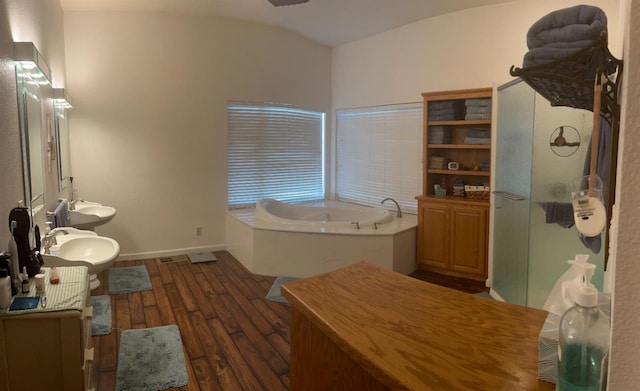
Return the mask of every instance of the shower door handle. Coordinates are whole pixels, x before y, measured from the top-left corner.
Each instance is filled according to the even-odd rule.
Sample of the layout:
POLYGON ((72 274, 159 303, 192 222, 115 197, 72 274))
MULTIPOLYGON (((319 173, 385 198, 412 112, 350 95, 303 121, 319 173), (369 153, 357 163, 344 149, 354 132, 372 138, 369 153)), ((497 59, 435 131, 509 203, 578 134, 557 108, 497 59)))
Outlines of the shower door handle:
POLYGON ((510 200, 517 201, 522 201, 528 199, 525 197, 517 194, 511 193, 504 191, 493 191, 492 193, 496 195, 510 200))

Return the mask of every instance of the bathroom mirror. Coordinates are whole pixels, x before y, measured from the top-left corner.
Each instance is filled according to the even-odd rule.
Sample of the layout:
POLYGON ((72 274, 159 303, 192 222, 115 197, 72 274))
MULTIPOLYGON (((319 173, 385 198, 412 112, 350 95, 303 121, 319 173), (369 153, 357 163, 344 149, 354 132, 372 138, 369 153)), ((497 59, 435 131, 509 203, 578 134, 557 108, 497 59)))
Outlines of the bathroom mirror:
POLYGON ((23 171, 23 180, 25 199, 25 205, 32 210, 33 215, 45 206, 44 183, 44 164, 42 138, 42 116, 40 92, 40 83, 25 66, 18 63, 16 67, 18 105, 20 125, 23 171))
POLYGON ((55 145, 57 157, 58 181, 58 188, 60 192, 70 184, 70 146, 67 118, 67 110, 72 108, 71 99, 63 88, 54 88, 53 93, 54 97, 55 133, 55 145))

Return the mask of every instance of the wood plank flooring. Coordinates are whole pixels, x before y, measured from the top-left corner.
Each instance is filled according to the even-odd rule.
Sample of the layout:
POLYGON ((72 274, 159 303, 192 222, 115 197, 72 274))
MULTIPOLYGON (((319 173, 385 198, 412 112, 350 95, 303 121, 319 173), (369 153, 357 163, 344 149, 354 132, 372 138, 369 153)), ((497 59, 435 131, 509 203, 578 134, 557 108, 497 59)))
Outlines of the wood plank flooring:
MULTIPOLYGON (((176 390, 287 390, 289 381, 289 337, 290 311, 288 305, 266 300, 265 297, 275 278, 251 274, 227 252, 215 252, 218 261, 196 264, 186 261, 171 263, 161 263, 156 259, 116 262, 115 267, 146 265, 154 290, 124 294, 111 295, 112 315, 112 331, 109 335, 91 337, 95 349, 94 382, 97 391, 110 391, 115 390, 118 349, 121 330, 176 324, 180 329, 185 351, 185 360, 189 377, 189 384, 176 390)), ((90 293, 94 296, 108 294, 108 273, 103 271, 99 276, 102 285, 90 293)))
MULTIPOLYGON (((150 291, 111 295, 112 317, 112 331, 109 335, 92 337, 95 354, 93 382, 97 391, 115 391, 117 361, 121 330, 177 324, 181 332, 189 381, 188 385, 174 390, 265 390, 270 391, 287 390, 289 385, 290 315, 289 305, 266 300, 265 297, 275 278, 249 273, 228 251, 215 252, 218 261, 196 264, 187 261, 163 263, 156 259, 116 262, 115 267, 146 265, 153 287, 150 291)), ((457 289, 465 290, 458 280, 453 282, 418 273, 414 277, 457 289)), ((108 272, 99 274, 101 285, 90 293, 94 296, 108 294, 108 272)))

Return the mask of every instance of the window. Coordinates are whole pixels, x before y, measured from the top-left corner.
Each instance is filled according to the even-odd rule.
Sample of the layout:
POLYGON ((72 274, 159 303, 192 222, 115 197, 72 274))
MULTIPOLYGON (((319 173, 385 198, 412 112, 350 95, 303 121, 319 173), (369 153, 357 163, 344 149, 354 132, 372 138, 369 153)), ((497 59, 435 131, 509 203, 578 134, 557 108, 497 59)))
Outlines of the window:
POLYGON ((422 131, 422 103, 409 103, 411 104, 391 105, 337 111, 336 182, 336 194, 338 199, 366 205, 379 205, 384 198, 391 197, 398 201, 403 211, 417 213, 415 196, 422 193, 421 165, 422 131))
POLYGON ((228 204, 230 208, 238 208, 252 205, 261 198, 272 198, 286 202, 300 202, 324 199, 324 138, 325 114, 288 106, 263 103, 229 102, 227 107, 228 123, 228 204))

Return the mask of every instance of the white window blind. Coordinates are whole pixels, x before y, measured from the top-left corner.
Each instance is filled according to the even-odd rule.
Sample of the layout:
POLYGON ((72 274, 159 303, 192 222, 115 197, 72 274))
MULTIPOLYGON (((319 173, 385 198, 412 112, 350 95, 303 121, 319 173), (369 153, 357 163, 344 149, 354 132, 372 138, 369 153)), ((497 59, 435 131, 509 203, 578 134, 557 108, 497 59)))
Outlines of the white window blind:
POLYGON ((379 205, 384 198, 392 197, 400 204, 402 210, 413 214, 417 213, 417 203, 414 197, 422 192, 422 178, 421 154, 422 144, 422 103, 409 103, 411 104, 392 105, 342 110, 337 110, 336 182, 336 196, 341 200, 368 205, 379 205))
POLYGON ((324 132, 325 114, 297 108, 264 103, 229 102, 227 108, 228 124, 228 204, 230 208, 247 207, 262 198, 272 198, 287 202, 300 202, 324 199, 324 132))

